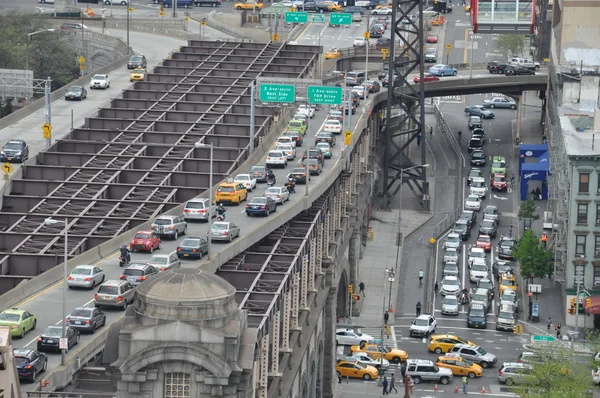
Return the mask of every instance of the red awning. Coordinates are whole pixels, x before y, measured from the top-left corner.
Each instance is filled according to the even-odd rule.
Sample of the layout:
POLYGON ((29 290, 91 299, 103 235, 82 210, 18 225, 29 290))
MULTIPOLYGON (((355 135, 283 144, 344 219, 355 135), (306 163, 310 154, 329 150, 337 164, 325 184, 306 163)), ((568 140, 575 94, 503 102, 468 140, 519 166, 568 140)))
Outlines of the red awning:
POLYGON ((589 307, 587 304, 588 301, 587 298, 583 300, 584 307, 584 311, 587 313, 592 314, 600 314, 600 296, 593 296, 588 299, 591 299, 591 304, 589 307))

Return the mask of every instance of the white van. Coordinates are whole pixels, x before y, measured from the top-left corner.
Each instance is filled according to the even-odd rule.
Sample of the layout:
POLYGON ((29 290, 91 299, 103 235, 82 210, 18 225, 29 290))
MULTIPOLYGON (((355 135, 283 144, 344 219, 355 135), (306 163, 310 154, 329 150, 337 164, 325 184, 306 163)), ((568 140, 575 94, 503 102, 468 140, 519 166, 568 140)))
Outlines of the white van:
POLYGON ((540 66, 540 63, 527 58, 521 58, 515 57, 510 60, 509 63, 513 65, 517 65, 522 66, 526 68, 535 70, 535 71, 539 70, 540 66))

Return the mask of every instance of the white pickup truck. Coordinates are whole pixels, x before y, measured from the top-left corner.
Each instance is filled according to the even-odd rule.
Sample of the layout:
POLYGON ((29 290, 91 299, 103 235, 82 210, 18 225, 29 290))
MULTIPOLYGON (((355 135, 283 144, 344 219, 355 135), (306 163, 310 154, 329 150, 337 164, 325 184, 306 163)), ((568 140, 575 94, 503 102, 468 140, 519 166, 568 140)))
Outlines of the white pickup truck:
POLYGON ((531 59, 514 57, 508 62, 513 65, 518 65, 530 69, 537 71, 540 67, 540 63, 534 61, 531 59))

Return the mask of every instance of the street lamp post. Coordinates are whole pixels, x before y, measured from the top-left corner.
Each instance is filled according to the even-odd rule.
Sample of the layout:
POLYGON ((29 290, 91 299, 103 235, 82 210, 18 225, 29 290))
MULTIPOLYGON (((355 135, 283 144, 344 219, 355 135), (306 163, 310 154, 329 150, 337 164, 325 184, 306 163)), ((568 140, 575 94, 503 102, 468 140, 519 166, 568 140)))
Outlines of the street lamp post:
MULTIPOLYGON (((62 314, 62 337, 63 341, 67 337, 66 330, 67 325, 66 317, 67 307, 66 309, 67 301, 67 295, 68 259, 68 219, 66 218, 62 221, 51 218, 47 218, 44 220, 44 224, 49 225, 53 225, 59 223, 64 223, 64 248, 63 271, 63 281, 62 314)), ((66 350, 64 347, 61 351, 61 366, 65 366, 66 360, 66 350)))
POLYGON ((208 212, 208 229, 207 242, 208 250, 207 259, 210 259, 211 253, 211 237, 212 221, 212 217, 211 210, 213 206, 213 158, 213 151, 214 147, 212 143, 208 144, 199 142, 195 142, 195 148, 210 148, 210 155, 209 178, 209 189, 208 212))
POLYGON ((44 29, 42 30, 41 30, 30 33, 27 34, 26 63, 26 70, 29 70, 29 45, 31 41, 32 36, 42 33, 47 32, 53 32, 56 30, 54 29, 44 29))

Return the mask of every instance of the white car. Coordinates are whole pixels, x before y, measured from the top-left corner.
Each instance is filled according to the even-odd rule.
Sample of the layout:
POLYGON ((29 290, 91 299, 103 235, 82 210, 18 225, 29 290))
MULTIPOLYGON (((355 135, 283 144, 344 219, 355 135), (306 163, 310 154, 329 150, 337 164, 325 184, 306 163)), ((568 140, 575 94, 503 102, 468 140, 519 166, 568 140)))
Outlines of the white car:
POLYGON ((315 114, 315 109, 311 107, 308 105, 300 105, 297 110, 296 113, 297 114, 301 114, 306 116, 310 118, 313 118, 315 114))
POLYGON ((266 165, 267 167, 272 166, 276 166, 287 167, 287 156, 283 151, 279 150, 272 150, 268 152, 266 159, 266 165))
POLYGON ((461 289, 460 284, 458 277, 452 276, 445 276, 442 281, 441 293, 443 296, 448 295, 452 295, 457 296, 461 289))
POLYGON ((442 314, 447 315, 458 315, 459 313, 459 304, 458 300, 456 296, 448 295, 443 298, 442 303, 442 308, 441 310, 442 314))
POLYGON ((486 263, 481 261, 482 260, 478 260, 470 264, 470 281, 475 283, 479 280, 487 278, 489 275, 489 271, 488 267, 486 263))
POLYGON ((409 333, 410 337, 416 336, 419 337, 425 337, 435 332, 437 324, 437 322, 434 316, 428 314, 424 314, 417 317, 412 323, 409 329, 409 333))
POLYGON ((265 190, 264 197, 270 197, 278 204, 282 204, 286 201, 290 201, 290 194, 286 187, 270 187, 265 190))
POLYGON ((462 246, 462 239, 460 235, 460 234, 452 232, 447 235, 446 240, 444 244, 444 248, 458 248, 462 246))
POLYGON ((290 160, 294 160, 296 157, 296 148, 294 147, 290 144, 283 144, 279 143, 276 148, 277 150, 281 150, 282 151, 287 155, 287 159, 290 160))
POLYGON ((471 182, 469 194, 479 196, 480 199, 483 200, 485 199, 487 194, 488 188, 486 184, 484 179, 480 177, 474 177, 471 182))
POLYGON ((368 90, 366 90, 364 86, 360 85, 361 86, 355 86, 352 88, 352 92, 354 92, 358 95, 360 99, 366 99, 368 96, 368 90))
POLYGON ((518 308, 518 297, 516 291, 511 289, 504 289, 502 296, 500 296, 500 305, 509 305, 516 309, 518 308))
POLYGON ((365 353, 361 352, 356 352, 351 356, 357 359, 359 363, 363 365, 372 366, 378 368, 378 369, 382 367, 384 368, 388 368, 390 364, 388 360, 384 359, 383 360, 379 359, 374 359, 370 357, 365 353))
POLYGON ((375 340, 374 337, 364 333, 361 333, 360 329, 338 328, 336 331, 336 341, 338 345, 348 345, 350 346, 355 345, 359 345, 364 342, 365 343, 371 343, 375 340))
POLYGON ((429 7, 422 11, 424 16, 434 16, 440 14, 436 11, 435 11, 433 7, 429 7))
POLYGON ((90 89, 97 89, 99 88, 104 89, 108 89, 110 86, 110 80, 108 74, 97 74, 92 77, 92 78, 90 82, 90 89))
POLYGON ((387 7, 381 7, 383 8, 371 10, 371 14, 374 15, 392 15, 392 9, 387 7))
POLYGON ((239 174, 234 178, 234 182, 243 184, 246 189, 250 192, 255 189, 257 185, 257 181, 254 177, 249 174, 239 174))
POLYGON ((128 5, 128 4, 130 0, 104 0, 104 4, 106 5, 117 4, 124 5, 128 5))
POLYGON ((327 120, 324 125, 323 127, 323 131, 330 132, 336 134, 341 134, 342 130, 342 125, 339 120, 327 120))
POLYGON ((470 195, 465 199, 465 203, 464 210, 480 211, 481 207, 481 199, 476 195, 470 195))
POLYGON ((354 39, 353 46, 356 47, 362 47, 367 45, 367 40, 363 37, 358 37, 354 39))
POLYGON ((105 279, 105 274, 103 270, 96 266, 92 265, 77 265, 71 272, 67 278, 67 286, 70 288, 84 288, 93 289, 97 286, 101 285, 105 279))
POLYGON ((279 137, 276 143, 277 145, 282 144, 287 144, 292 145, 293 148, 296 148, 296 141, 290 137, 288 136, 283 136, 279 137))
POLYGON ((469 266, 470 267, 473 262, 476 261, 482 261, 487 264, 487 255, 484 248, 478 247, 471 247, 469 250, 468 256, 468 260, 469 266))
POLYGON ((446 263, 451 262, 458 263, 460 255, 460 251, 459 248, 451 247, 449 247, 445 249, 443 258, 443 262, 446 263))
POLYGON ((600 367, 596 367, 598 368, 596 370, 592 370, 592 378, 593 382, 596 386, 600 386, 600 367))

